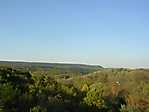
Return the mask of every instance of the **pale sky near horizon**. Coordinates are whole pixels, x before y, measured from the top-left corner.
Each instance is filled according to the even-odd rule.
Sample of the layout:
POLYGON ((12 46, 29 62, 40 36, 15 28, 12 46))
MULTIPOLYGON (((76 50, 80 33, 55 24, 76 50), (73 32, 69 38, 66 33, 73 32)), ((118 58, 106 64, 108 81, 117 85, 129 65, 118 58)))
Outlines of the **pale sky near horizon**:
POLYGON ((58 62, 73 63, 96 64, 101 65, 105 67, 145 67, 149 68, 149 0, 0 0, 0 60, 32 61, 45 62, 58 62))

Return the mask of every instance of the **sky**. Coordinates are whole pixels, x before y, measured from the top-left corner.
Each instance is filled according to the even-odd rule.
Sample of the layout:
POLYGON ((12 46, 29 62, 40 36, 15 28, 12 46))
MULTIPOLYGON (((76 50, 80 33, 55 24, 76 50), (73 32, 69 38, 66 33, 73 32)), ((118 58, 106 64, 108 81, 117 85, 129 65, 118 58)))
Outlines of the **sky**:
POLYGON ((149 0, 0 0, 0 60, 23 61, 51 62, 72 63, 92 64, 101 65, 105 67, 114 67, 149 68, 149 0))

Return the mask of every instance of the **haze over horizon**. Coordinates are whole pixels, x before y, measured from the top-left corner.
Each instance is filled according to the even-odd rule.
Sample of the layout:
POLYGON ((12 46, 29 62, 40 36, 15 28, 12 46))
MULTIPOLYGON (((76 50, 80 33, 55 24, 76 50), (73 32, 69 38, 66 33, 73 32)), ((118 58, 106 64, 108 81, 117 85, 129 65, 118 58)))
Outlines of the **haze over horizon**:
POLYGON ((106 67, 116 67, 139 68, 149 68, 149 0, 122 0, 124 1, 116 0, 109 0, 105 1, 101 0, 60 0, 56 1, 54 0, 10 0, 2 0, 0 3, 0 58, 1 61, 30 61, 45 62, 54 63, 58 62, 69 63, 94 64, 99 65, 106 67))

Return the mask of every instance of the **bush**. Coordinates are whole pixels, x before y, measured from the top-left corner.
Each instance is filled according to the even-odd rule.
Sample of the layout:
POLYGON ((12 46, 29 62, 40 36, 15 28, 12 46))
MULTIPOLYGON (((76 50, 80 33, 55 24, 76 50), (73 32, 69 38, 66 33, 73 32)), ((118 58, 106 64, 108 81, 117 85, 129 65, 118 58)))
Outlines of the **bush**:
POLYGON ((100 83, 95 84, 91 85, 89 91, 87 93, 85 99, 84 97, 84 102, 91 107, 101 109, 105 108, 105 103, 103 97, 103 85, 100 83))

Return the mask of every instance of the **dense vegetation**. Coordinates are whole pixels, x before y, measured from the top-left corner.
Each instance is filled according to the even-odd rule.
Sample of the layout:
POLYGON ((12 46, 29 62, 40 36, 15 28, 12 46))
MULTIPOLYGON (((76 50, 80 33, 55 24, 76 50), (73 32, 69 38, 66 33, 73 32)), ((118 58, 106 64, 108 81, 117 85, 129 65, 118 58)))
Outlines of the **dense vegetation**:
POLYGON ((48 74, 42 74, 38 70, 33 72, 22 70, 18 70, 7 67, 0 67, 0 112, 149 112, 149 70, 145 69, 138 69, 134 70, 130 69, 101 69, 97 71, 93 71, 88 74, 84 75, 69 75, 68 73, 64 74, 54 74, 56 75, 48 74))

